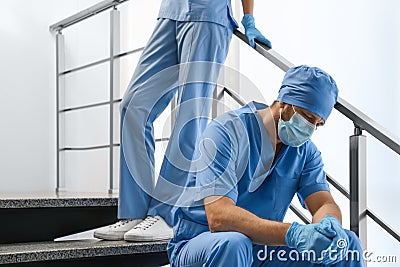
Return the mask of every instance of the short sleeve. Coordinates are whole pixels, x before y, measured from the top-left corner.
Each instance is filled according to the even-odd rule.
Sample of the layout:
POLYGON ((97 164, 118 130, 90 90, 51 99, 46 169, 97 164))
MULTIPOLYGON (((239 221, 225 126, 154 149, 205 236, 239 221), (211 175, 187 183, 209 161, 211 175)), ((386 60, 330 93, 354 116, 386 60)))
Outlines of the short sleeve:
POLYGON ((304 201, 310 195, 316 192, 321 191, 330 191, 329 186, 326 179, 326 175, 323 169, 324 165, 322 159, 320 151, 318 150, 312 142, 309 142, 306 153, 307 154, 305 164, 301 174, 299 186, 297 190, 297 194, 300 202, 303 207, 306 208, 304 201))
POLYGON ((198 150, 201 156, 197 159, 196 174, 196 186, 198 189, 198 193, 196 197, 196 202, 210 196, 226 196, 230 198, 236 203, 238 195, 237 186, 238 181, 235 168, 237 145, 236 136, 230 133, 229 129, 214 121, 207 128, 198 143, 198 150))

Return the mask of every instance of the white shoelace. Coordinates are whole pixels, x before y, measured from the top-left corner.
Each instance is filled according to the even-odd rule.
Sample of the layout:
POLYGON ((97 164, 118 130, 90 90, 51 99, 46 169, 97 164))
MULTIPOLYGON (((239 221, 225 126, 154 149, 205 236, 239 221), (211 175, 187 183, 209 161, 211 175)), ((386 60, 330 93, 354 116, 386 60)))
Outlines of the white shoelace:
POLYGON ((132 219, 124 219, 126 220, 121 220, 116 223, 111 227, 116 228, 118 228, 124 226, 124 225, 129 223, 130 222, 134 220, 132 219))
POLYGON ((136 229, 140 229, 145 230, 149 228, 153 225, 158 221, 159 221, 159 218, 157 217, 152 217, 148 216, 147 218, 133 228, 136 229))

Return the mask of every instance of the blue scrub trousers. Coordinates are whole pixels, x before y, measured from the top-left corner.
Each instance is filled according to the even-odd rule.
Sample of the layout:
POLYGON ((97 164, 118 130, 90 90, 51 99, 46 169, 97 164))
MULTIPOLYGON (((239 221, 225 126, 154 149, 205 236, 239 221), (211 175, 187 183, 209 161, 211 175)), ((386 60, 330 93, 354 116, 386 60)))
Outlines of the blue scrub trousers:
MULTIPOLYGON (((237 232, 218 232, 214 233, 204 232, 193 238, 180 248, 177 255, 170 255, 171 265, 173 267, 229 266, 237 266, 244 267, 248 266, 277 267, 283 266, 310 267, 321 267, 325 265, 320 264, 316 264, 306 261, 291 261, 289 255, 290 251, 295 250, 284 246, 268 246, 267 255, 271 255, 271 250, 276 250, 272 257, 264 256, 265 253, 259 253, 260 250, 265 250, 264 246, 252 244, 251 240, 246 236, 237 232), (278 258, 276 255, 279 250, 284 250, 286 254, 282 255, 278 258), (257 254, 260 254, 260 261, 257 254)), ((347 261, 345 260, 330 266, 335 267, 358 267, 365 266, 362 257, 362 249, 358 237, 351 231, 345 230, 349 238, 348 248, 352 251, 358 251, 361 260, 347 261)), ((292 254, 293 259, 296 254, 292 254)), ((179 242, 176 246, 180 246, 179 242)))
MULTIPOLYGON (((162 199, 180 192, 172 192, 168 188, 168 182, 178 185, 186 185, 187 171, 191 167, 174 164, 174 157, 180 151, 190 163, 192 158, 197 138, 201 135, 207 124, 207 117, 211 108, 212 96, 215 84, 205 83, 193 83, 167 90, 161 86, 151 87, 146 86, 146 82, 155 75, 168 68, 183 63, 198 61, 216 62, 221 64, 225 61, 232 35, 233 28, 209 22, 181 22, 168 19, 159 19, 154 31, 143 52, 121 104, 121 113, 120 132, 121 136, 120 159, 120 178, 118 218, 122 219, 135 218, 144 218, 148 215, 161 215, 169 225, 173 225, 173 217, 171 211, 173 205, 164 203, 162 199), (165 155, 160 172, 160 178, 155 186, 154 157, 155 146, 153 128, 153 122, 162 112, 166 108, 176 92, 178 92, 178 104, 176 120, 165 155), (123 127, 130 129, 129 135, 126 130, 122 139, 123 127), (198 99, 188 105, 181 104, 194 99, 198 99), (140 184, 155 191, 144 190, 140 184), (129 159, 125 153, 129 151, 129 159)), ((172 74, 171 79, 180 79, 183 74, 179 72, 172 74)))

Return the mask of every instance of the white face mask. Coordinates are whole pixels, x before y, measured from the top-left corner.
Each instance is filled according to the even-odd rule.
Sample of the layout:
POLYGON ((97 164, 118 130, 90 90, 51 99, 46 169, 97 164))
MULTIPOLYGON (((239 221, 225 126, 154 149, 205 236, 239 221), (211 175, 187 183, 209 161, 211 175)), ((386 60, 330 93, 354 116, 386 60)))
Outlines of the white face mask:
POLYGON ((294 110, 293 105, 292 107, 295 113, 294 113, 289 121, 283 121, 281 117, 282 108, 280 111, 280 116, 278 124, 278 134, 280 139, 284 144, 289 146, 296 147, 300 146, 310 139, 316 128, 315 125, 312 124, 302 116, 294 110))

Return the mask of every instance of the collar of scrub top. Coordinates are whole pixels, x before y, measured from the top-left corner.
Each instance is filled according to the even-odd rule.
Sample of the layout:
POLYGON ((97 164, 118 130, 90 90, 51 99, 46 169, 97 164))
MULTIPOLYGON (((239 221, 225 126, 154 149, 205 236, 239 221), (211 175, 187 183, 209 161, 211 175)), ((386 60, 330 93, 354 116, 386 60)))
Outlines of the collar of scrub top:
POLYGON ((261 135, 261 142, 262 142, 261 146, 260 157, 255 171, 251 179, 248 189, 249 192, 253 192, 257 190, 262 184, 272 169, 273 160, 274 160, 275 151, 273 146, 271 143, 268 133, 260 116, 255 110, 264 109, 268 107, 267 105, 263 104, 253 101, 248 104, 249 108, 253 111, 256 117, 258 125, 261 135))

